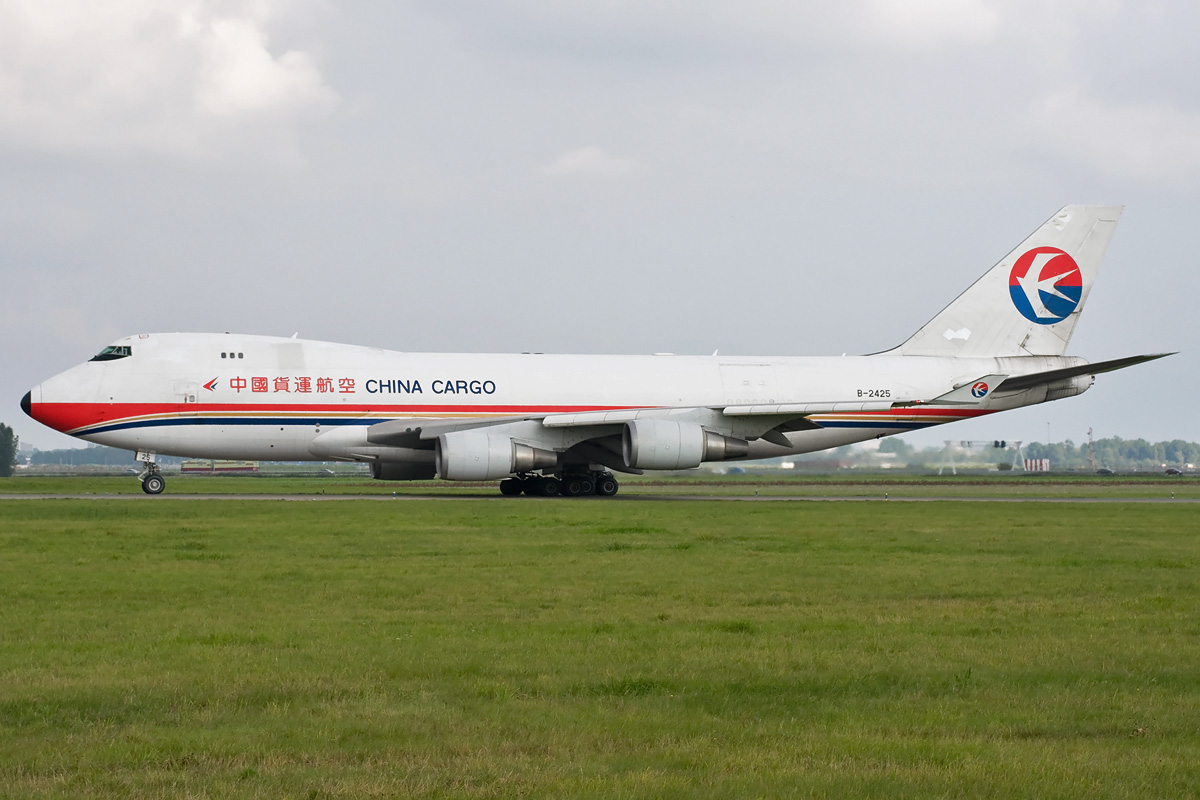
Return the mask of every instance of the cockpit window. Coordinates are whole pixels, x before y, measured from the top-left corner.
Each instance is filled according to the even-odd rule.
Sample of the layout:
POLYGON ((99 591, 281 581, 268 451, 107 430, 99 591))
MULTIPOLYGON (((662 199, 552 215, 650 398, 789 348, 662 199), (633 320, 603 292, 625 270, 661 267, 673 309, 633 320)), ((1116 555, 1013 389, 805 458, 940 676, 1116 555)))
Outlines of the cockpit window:
POLYGON ((113 345, 105 348, 98 354, 91 359, 91 361, 109 361, 132 356, 131 346, 119 346, 113 345))

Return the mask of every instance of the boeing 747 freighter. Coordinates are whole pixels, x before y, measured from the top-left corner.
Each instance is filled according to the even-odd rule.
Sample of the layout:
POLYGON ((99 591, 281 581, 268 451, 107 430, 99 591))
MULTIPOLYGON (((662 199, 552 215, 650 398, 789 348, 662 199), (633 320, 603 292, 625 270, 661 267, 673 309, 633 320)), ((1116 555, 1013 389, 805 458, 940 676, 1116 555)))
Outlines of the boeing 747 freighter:
POLYGON ((689 469, 708 462, 760 459, 815 451, 1077 395, 1090 388, 1096 375, 1167 355, 1139 355, 1094 363, 1064 354, 1119 217, 1121 207, 1076 205, 1063 208, 901 345, 885 352, 853 357, 763 357, 409 353, 332 343, 252 335, 199 333, 141 334, 118 340, 91 359, 35 386, 22 400, 23 410, 44 425, 90 442, 137 451, 143 491, 158 495, 165 486, 156 455, 239 460, 335 460, 367 462, 378 480, 498 480, 505 495, 616 495, 615 473, 689 469))

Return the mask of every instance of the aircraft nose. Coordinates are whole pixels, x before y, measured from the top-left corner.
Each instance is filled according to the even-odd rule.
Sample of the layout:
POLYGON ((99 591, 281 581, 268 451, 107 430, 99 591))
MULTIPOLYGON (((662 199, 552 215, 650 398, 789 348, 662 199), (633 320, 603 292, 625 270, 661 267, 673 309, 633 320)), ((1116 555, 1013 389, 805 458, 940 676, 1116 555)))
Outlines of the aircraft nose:
POLYGON ((31 392, 27 392, 22 399, 20 405, 23 412, 27 415, 32 416, 31 411, 31 392))

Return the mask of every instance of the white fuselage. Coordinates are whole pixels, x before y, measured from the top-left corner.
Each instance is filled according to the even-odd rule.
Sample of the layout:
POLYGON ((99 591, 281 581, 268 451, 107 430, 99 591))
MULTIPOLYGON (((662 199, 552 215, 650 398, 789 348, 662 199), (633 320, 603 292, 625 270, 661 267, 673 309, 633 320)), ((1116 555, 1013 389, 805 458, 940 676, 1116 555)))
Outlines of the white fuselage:
MULTIPOLYGON (((637 411, 694 416, 707 424, 727 408, 810 404, 828 411, 807 416, 803 429, 783 432, 790 446, 752 436, 750 459, 813 451, 1048 400, 1046 387, 995 397, 973 405, 920 405, 982 375, 1031 373, 1084 363, 1080 358, 1061 357, 961 358, 928 356, 782 357, 444 354, 410 353, 322 342, 247 335, 178 333, 135 336, 118 342, 130 355, 109 360, 87 362, 43 382, 30 393, 34 417, 50 426, 89 441, 142 452, 206 458, 269 460, 418 460, 405 448, 373 448, 365 437, 370 425, 397 420, 501 424, 563 415, 637 411)), ((744 424, 729 417, 732 434, 745 435, 744 424)), ((556 440, 564 446, 582 438, 556 440)))

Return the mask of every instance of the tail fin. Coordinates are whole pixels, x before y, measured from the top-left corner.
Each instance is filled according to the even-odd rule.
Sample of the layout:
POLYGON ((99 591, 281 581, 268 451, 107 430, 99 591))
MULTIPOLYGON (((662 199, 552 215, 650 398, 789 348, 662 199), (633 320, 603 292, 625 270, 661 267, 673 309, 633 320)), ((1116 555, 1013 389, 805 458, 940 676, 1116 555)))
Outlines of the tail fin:
POLYGON ((909 339, 890 353, 894 354, 971 357, 976 356, 1063 355, 1121 213, 1121 206, 1065 206, 909 339))

